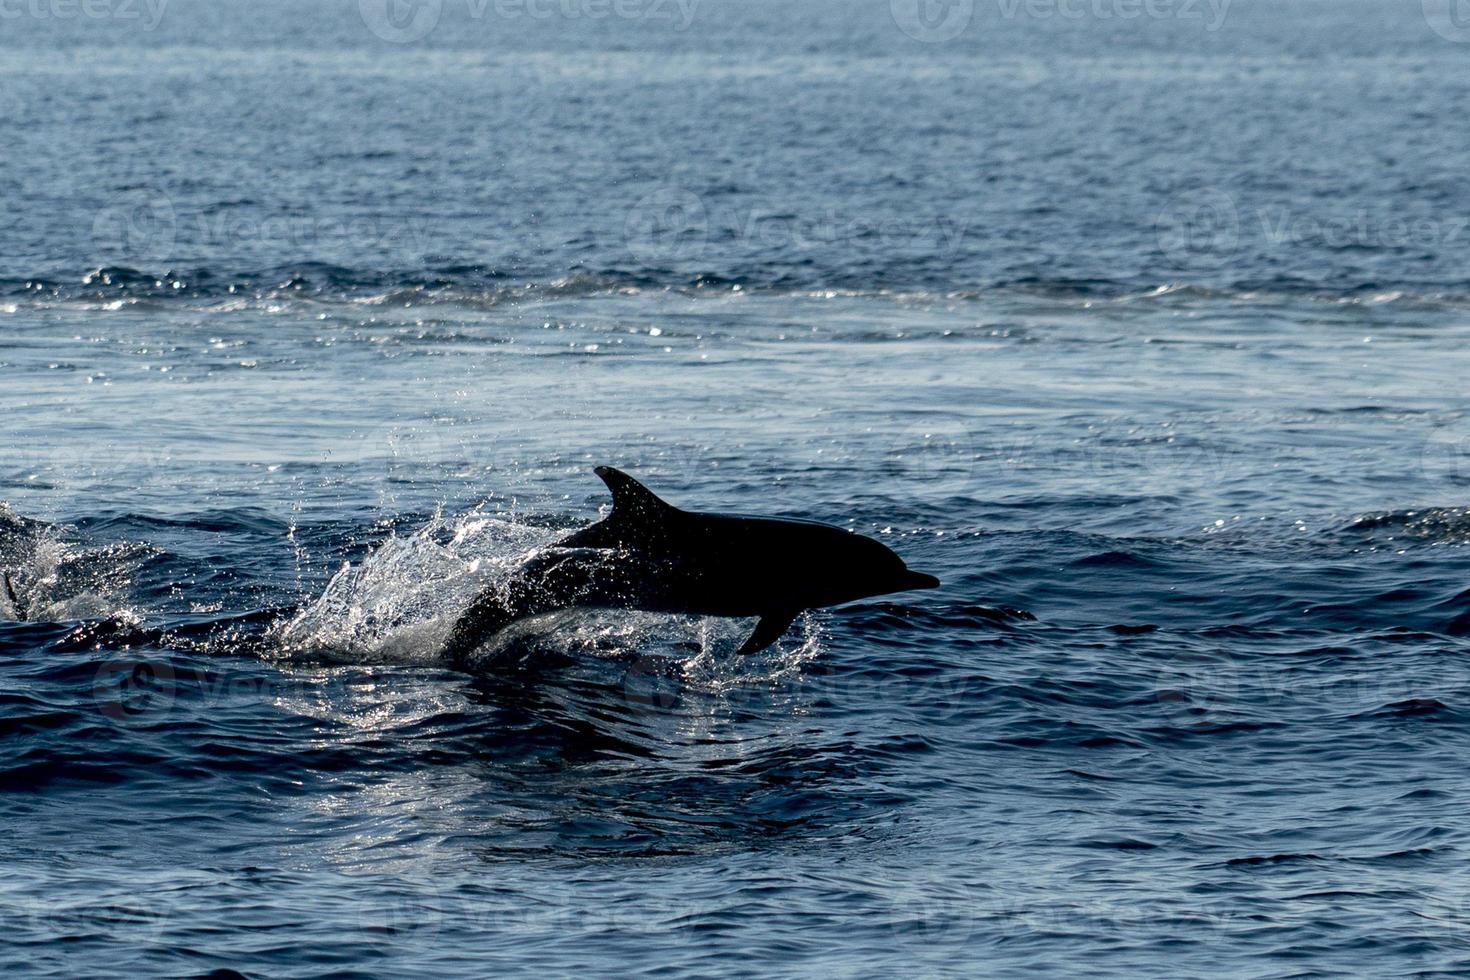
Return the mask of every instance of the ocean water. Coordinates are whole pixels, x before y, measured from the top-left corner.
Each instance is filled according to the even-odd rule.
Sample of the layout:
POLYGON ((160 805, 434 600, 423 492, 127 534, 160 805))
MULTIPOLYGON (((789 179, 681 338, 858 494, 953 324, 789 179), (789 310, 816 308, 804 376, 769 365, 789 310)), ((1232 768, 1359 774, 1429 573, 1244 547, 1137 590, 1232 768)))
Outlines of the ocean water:
POLYGON ((1470 971, 1470 417, 1469 27, 1438 0, 1196 3, 576 2, 38 2, 0 7, 0 374, 5 412, 0 527, 0 967, 8 974, 960 976, 1431 976, 1470 971), (748 622, 584 612, 537 623, 493 674, 456 673, 438 653, 448 622, 531 549, 606 509, 597 463, 617 464, 685 507, 827 520, 879 538, 944 586, 807 614, 775 649, 737 661, 748 622))

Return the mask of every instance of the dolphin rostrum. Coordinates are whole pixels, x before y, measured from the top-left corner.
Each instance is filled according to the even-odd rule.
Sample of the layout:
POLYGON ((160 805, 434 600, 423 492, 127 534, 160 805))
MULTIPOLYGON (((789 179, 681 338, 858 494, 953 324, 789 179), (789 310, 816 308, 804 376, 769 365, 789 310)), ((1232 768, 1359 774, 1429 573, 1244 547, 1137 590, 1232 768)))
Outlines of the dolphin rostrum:
POLYGON ((531 617, 574 607, 632 609, 665 613, 728 617, 759 617, 758 625, 738 653, 753 654, 775 643, 803 610, 836 605, 872 596, 939 586, 938 578, 909 570, 901 558, 879 542, 838 527, 818 522, 690 512, 671 506, 624 472, 604 466, 594 469, 612 492, 613 508, 608 517, 557 542, 534 556, 510 581, 488 589, 457 619, 446 648, 453 662, 462 666, 481 643, 512 623, 531 617))

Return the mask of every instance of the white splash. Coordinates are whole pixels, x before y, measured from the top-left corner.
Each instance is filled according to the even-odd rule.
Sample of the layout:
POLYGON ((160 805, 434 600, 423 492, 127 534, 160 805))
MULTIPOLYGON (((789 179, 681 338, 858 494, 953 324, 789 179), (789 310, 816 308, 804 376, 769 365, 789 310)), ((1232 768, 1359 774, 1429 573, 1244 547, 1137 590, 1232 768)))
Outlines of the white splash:
POLYGON ((557 532, 516 522, 505 517, 472 512, 450 522, 438 513, 422 528, 407 537, 391 536, 356 566, 344 565, 329 582, 322 595, 277 632, 283 654, 330 658, 348 662, 437 663, 454 620, 478 594, 494 582, 507 579, 535 549, 555 538, 557 532))
POLYGON ((113 596, 126 588, 133 562, 143 548, 120 545, 89 552, 78 550, 62 538, 62 527, 19 518, 6 504, 0 501, 0 529, 6 532, 0 543, 0 573, 5 577, 0 589, 0 620, 22 620, 52 622, 109 618, 136 622, 138 618, 132 610, 119 607, 113 596))

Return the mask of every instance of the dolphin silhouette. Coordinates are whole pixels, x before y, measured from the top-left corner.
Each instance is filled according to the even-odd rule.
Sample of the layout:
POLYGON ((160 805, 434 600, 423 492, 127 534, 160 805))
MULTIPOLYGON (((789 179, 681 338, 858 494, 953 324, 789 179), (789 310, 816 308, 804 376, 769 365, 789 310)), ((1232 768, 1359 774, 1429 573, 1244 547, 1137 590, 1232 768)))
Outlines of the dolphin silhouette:
POLYGON ((803 610, 831 606, 878 595, 939 586, 937 578, 909 570, 900 557, 878 541, 820 522, 690 512, 676 508, 621 471, 603 465, 594 471, 607 485, 614 501, 610 516, 551 545, 528 561, 509 582, 487 590, 461 615, 451 631, 446 650, 454 663, 463 666, 477 646, 515 621, 568 608, 614 608, 723 617, 759 617, 759 624, 737 652, 751 655, 775 643, 803 610))

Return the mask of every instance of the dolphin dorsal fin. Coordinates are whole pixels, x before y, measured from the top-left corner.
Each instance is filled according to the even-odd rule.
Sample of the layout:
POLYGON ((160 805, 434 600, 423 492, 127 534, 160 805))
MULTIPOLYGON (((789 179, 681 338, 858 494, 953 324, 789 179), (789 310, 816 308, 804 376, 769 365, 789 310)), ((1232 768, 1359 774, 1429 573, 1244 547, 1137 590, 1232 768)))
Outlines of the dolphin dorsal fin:
POLYGON ((670 522, 683 512, 676 507, 659 499, 652 491, 627 474, 610 466, 600 466, 593 470, 612 493, 613 503, 612 512, 601 520, 558 542, 558 546, 564 548, 622 548, 638 542, 658 541, 668 535, 670 522))
POLYGON ((613 497, 613 511, 606 520, 620 524, 645 524, 655 522, 675 512, 676 508, 662 500, 646 487, 627 474, 613 467, 599 466, 594 471, 607 485, 613 497))

